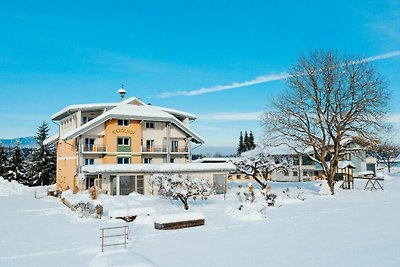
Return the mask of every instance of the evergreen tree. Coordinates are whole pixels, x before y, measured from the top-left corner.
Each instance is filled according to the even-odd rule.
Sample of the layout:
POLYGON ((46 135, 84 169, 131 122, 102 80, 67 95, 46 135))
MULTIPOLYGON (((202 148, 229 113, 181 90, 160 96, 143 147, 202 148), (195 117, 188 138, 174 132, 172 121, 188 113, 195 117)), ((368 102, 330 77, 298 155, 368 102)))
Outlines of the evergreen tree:
POLYGON ((237 151, 237 156, 240 156, 242 152, 243 153, 245 150, 245 146, 244 142, 243 135, 242 131, 240 132, 239 143, 237 151))
POLYGON ((8 168, 8 171, 5 178, 9 180, 9 181, 14 180, 18 181, 16 182, 21 182, 25 181, 26 177, 27 165, 24 159, 22 151, 19 146, 19 142, 13 148, 11 157, 9 160, 7 170, 8 168))
POLYGON ((30 186, 45 185, 49 185, 55 183, 56 163, 56 155, 54 146, 44 144, 44 140, 48 137, 49 127, 47 123, 44 122, 38 127, 36 139, 39 147, 35 149, 32 153, 30 157, 30 164, 29 168, 28 177, 24 183, 30 186))
POLYGON ((244 140, 244 151, 246 151, 250 150, 249 136, 248 135, 247 131, 245 131, 244 140))
POLYGON ((7 167, 8 165, 8 159, 6 150, 4 146, 0 143, 0 176, 4 178, 5 178, 8 171, 7 167))
POLYGON ((252 150, 255 149, 256 145, 255 144, 254 137, 252 131, 250 131, 248 141, 249 139, 249 145, 248 150, 252 150))

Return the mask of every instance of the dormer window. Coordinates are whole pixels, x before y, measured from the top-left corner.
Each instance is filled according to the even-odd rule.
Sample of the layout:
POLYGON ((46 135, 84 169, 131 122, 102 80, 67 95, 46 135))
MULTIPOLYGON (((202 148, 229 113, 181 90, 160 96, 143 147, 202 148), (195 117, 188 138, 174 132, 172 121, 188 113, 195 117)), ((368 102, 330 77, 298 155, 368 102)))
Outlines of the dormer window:
POLYGON ((118 120, 118 125, 121 126, 129 126, 129 120, 118 120))
POLYGON ((92 120, 94 118, 88 117, 83 117, 82 121, 83 123, 84 124, 92 120))
POLYGON ((146 128, 150 129, 154 129, 155 127, 154 122, 146 122, 146 128))

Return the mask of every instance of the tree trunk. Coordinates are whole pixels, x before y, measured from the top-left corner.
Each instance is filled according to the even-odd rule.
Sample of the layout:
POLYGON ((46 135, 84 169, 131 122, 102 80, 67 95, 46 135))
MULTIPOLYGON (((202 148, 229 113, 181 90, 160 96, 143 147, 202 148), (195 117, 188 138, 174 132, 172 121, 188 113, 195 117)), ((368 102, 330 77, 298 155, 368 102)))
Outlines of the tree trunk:
POLYGON ((255 181, 261 186, 261 189, 265 189, 267 186, 267 181, 265 178, 265 183, 257 177, 257 174, 253 174, 252 176, 255 181))
POLYGON ((334 177, 335 173, 334 169, 329 169, 327 177, 327 181, 330 189, 331 195, 334 195, 334 177))
POLYGON ((187 197, 182 195, 178 195, 178 197, 184 205, 184 209, 187 210, 189 209, 188 200, 188 198, 187 197))

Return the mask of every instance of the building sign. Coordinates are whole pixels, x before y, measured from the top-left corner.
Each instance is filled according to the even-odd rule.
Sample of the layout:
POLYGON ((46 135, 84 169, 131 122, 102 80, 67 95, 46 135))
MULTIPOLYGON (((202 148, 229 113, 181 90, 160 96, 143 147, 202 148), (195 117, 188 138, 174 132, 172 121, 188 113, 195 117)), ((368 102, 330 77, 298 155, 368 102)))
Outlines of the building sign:
POLYGON ((118 128, 120 129, 116 129, 111 132, 114 134, 118 134, 122 133, 123 134, 127 134, 134 135, 135 131, 128 129, 122 128, 118 128))

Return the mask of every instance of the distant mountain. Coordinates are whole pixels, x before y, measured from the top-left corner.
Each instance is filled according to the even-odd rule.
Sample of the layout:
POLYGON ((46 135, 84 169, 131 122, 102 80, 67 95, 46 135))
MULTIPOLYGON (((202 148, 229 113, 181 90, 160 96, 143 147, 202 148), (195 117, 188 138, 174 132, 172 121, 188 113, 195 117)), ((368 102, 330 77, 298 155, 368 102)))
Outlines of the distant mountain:
POLYGON ((192 154, 201 154, 207 156, 227 156, 236 155, 237 149, 233 147, 213 147, 201 146, 192 150, 192 154))
POLYGON ((15 146, 18 141, 21 148, 34 148, 38 146, 35 138, 33 137, 20 137, 22 138, 6 139, 0 139, 0 142, 3 146, 7 147, 11 147, 15 146))

